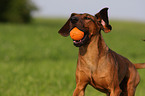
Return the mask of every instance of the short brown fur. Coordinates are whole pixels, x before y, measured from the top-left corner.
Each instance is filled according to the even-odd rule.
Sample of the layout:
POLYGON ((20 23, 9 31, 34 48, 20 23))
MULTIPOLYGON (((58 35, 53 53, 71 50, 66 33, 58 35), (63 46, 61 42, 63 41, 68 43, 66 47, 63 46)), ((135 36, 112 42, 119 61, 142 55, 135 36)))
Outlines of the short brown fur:
POLYGON ((89 32, 87 42, 84 39, 85 43, 78 45, 76 44, 77 47, 79 47, 79 52, 77 65, 76 74, 76 88, 73 94, 73 96, 84 96, 86 86, 89 84, 98 90, 102 92, 106 93, 107 96, 134 96, 136 88, 140 81, 140 77, 138 71, 137 73, 137 68, 145 68, 145 63, 139 64, 135 64, 131 63, 128 59, 120 55, 108 48, 101 34, 101 30, 102 30, 107 33, 111 31, 112 28, 110 24, 109 26, 108 14, 107 12, 108 8, 104 8, 98 13, 94 16, 87 14, 79 14, 73 13, 69 20, 67 22, 59 31, 60 34, 64 36, 68 36, 70 31, 72 28, 76 27, 87 32, 89 32), (74 16, 76 20, 74 22, 74 16))

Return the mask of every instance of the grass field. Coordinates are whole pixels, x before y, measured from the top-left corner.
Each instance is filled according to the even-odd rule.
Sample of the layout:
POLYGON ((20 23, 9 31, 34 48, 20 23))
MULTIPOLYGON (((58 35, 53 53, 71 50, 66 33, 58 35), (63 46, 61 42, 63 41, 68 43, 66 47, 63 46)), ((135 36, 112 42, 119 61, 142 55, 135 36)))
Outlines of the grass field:
MULTIPOLYGON (((25 24, 20 25, 18 24, 0 24, 0 96, 72 96, 73 92, 75 88, 75 73, 77 57, 78 52, 78 48, 74 47, 72 41, 69 36, 67 39, 61 36, 56 32, 62 27, 66 20, 55 19, 49 20, 51 19, 36 19, 30 24, 25 25, 25 24)), ((110 33, 106 34, 102 32, 104 38, 107 44, 111 49, 124 56, 130 59, 133 63, 141 62, 145 62, 145 42, 142 41, 142 39, 145 39, 145 23, 128 22, 118 21, 111 21, 111 25, 113 26, 113 30, 110 33)), ((137 89, 136 94, 138 96, 144 96, 145 90, 144 92, 145 86, 145 69, 141 69, 139 72, 141 77, 141 81, 137 89)), ((107 96, 104 94, 99 92, 92 88, 93 87, 88 86, 86 92, 86 96, 107 96)))

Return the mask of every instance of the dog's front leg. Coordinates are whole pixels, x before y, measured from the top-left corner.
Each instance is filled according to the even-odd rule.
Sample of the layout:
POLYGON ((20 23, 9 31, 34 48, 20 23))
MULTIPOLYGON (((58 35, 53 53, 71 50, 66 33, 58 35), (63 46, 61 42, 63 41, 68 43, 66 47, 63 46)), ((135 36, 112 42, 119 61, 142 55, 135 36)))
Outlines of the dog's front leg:
POLYGON ((120 95, 122 91, 119 86, 117 87, 112 89, 110 95, 111 96, 120 96, 120 95))
POLYGON ((84 96, 85 94, 85 89, 89 81, 89 79, 87 75, 86 76, 85 72, 78 70, 76 72, 76 88, 73 94, 73 96, 84 96))
POLYGON ((85 89, 87 84, 86 83, 82 84, 81 82, 79 83, 78 83, 75 90, 73 94, 73 96, 84 96, 85 94, 85 89))

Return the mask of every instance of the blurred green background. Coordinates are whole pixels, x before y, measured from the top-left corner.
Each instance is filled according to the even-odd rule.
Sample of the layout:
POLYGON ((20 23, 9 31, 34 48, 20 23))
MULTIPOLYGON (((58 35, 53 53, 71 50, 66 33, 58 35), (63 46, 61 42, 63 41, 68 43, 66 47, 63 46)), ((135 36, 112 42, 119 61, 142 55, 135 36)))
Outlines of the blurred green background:
POLYGON ((29 23, 32 19, 32 12, 38 8, 34 5, 36 4, 31 3, 33 2, 29 0, 0 0, 0 22, 5 22, 20 23, 29 23))
MULTIPOLYGON (((0 23, 0 96, 72 96, 73 92, 75 88, 75 72, 77 61, 78 48, 74 47, 72 41, 70 37, 66 38, 63 37, 58 34, 58 30, 63 26, 67 19, 47 18, 46 19, 42 18, 33 18, 31 22, 27 24, 9 23, 0 23)), ((110 33, 106 34, 103 31, 102 33, 106 43, 111 49, 124 56, 131 60, 134 63, 138 63, 145 62, 145 42, 141 40, 145 39, 145 22, 139 23, 141 22, 110 20, 110 24, 113 26, 113 30, 110 33)), ((145 69, 140 69, 139 72, 141 77, 141 81, 137 89, 136 94, 138 96, 144 96, 145 82, 145 69)), ((106 96, 105 94, 101 93, 90 86, 88 86, 86 90, 86 96, 106 96)))

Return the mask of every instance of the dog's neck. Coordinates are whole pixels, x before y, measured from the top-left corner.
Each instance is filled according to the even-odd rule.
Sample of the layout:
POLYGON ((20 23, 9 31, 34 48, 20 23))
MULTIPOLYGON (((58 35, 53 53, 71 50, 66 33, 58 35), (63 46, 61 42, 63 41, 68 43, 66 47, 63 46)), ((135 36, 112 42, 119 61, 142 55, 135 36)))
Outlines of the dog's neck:
POLYGON ((79 58, 83 58, 81 59, 89 61, 93 61, 96 62, 93 60, 98 60, 102 57, 105 56, 105 55, 108 51, 109 49, 105 43, 105 42, 101 34, 102 33, 100 33, 96 35, 91 37, 91 39, 88 45, 81 46, 79 49, 79 58))

